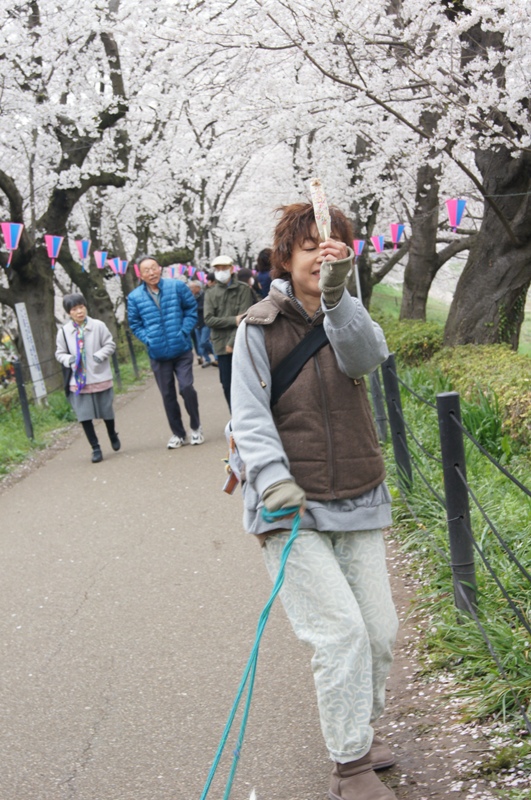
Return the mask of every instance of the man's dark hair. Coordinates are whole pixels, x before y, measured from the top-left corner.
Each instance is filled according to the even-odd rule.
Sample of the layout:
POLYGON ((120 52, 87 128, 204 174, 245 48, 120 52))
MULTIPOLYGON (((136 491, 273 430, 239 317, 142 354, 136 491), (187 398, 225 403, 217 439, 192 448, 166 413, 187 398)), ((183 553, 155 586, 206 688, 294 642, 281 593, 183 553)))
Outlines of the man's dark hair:
POLYGON ((237 276, 238 280, 245 283, 249 281, 249 279, 254 277, 252 272, 251 270, 246 268, 243 268, 238 271, 237 276))
POLYGON ((137 260, 137 265, 138 269, 140 269, 141 263, 146 260, 152 260, 156 262, 157 264, 159 263, 156 257, 152 255, 146 254, 142 254, 137 260))
POLYGON ((259 272, 269 272, 271 268, 271 258, 272 248, 265 248, 258 253, 257 260, 257 267, 259 272))
POLYGON ((87 302, 83 294, 79 293, 74 293, 63 296, 63 307, 66 313, 70 313, 71 309, 79 305, 83 305, 87 308, 87 302))

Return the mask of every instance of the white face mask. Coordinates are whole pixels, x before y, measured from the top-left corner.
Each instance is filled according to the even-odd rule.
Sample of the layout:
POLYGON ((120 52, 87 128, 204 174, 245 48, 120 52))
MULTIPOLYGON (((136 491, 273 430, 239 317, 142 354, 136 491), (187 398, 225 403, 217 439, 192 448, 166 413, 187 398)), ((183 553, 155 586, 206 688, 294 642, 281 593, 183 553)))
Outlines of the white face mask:
POLYGON ((216 279, 221 283, 228 283, 231 277, 231 270, 216 270, 214 273, 216 279))

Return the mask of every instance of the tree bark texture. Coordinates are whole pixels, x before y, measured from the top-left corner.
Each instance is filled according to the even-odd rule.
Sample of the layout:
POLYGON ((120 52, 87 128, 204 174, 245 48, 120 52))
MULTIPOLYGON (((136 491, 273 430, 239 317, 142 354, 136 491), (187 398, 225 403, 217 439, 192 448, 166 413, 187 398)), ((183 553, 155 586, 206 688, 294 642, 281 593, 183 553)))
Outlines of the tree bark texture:
MULTIPOLYGON (((26 269, 19 272, 9 269, 10 296, 13 306, 17 303, 25 303, 44 379, 49 392, 62 386, 62 378, 60 366, 55 358, 57 328, 55 320, 53 274, 45 247, 37 249, 31 262, 26 269), (29 267, 31 274, 31 280, 27 280, 26 275, 29 267)), ((20 340, 17 347, 22 348, 20 340)))
POLYGON ((518 344, 527 292, 531 279, 531 154, 524 153, 516 158, 505 149, 500 148, 496 151, 477 151, 476 163, 482 175, 486 195, 490 195, 490 203, 486 202, 481 228, 471 247, 465 268, 458 282, 445 329, 445 344, 450 346, 469 343, 485 344, 507 342, 516 350, 518 344), (504 219, 500 219, 500 211, 504 219))
POLYGON ((418 170, 414 217, 411 221, 411 233, 408 262, 405 270, 400 318, 426 321, 426 308, 429 291, 432 283, 440 267, 436 246, 438 223, 439 186, 437 171, 426 163, 418 170))

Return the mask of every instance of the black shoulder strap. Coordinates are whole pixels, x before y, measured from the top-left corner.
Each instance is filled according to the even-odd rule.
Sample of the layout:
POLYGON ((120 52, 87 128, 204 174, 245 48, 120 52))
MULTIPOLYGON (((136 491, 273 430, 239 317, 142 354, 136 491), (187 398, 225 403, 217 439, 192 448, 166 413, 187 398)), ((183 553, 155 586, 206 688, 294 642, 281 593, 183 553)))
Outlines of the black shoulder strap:
POLYGON ((65 344, 66 350, 70 353, 68 344, 66 338, 64 327, 63 326, 62 331, 65 344))
POLYGON ((329 342, 324 329, 324 325, 318 325, 313 328, 271 372, 271 408, 275 405, 283 394, 297 378, 306 362, 317 352, 329 342))

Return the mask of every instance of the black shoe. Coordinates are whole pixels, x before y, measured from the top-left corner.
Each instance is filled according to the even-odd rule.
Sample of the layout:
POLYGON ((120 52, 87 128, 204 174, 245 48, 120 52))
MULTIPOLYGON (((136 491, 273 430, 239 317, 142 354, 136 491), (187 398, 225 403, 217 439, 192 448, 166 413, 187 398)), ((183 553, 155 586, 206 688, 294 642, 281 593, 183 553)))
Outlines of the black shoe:
POLYGON ((98 463, 102 461, 103 457, 101 449, 99 446, 93 448, 92 457, 92 463, 98 463))
POLYGON ((111 445, 113 450, 115 451, 119 451, 121 447, 121 443, 117 433, 111 435, 110 438, 111 445))

